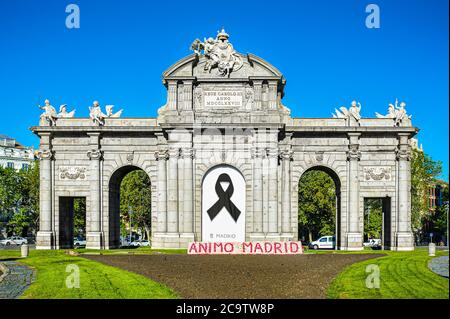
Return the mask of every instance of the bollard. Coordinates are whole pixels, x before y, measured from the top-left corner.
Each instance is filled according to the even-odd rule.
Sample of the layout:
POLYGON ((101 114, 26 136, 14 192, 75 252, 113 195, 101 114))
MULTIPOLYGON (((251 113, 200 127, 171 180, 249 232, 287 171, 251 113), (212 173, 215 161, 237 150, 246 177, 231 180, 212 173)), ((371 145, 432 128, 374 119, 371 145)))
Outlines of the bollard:
POLYGON ((430 243, 429 246, 428 253, 429 251, 429 256, 435 256, 436 246, 434 243, 430 243))
POLYGON ((29 249, 29 248, 27 244, 23 244, 21 247, 21 257, 24 258, 28 257, 29 249))

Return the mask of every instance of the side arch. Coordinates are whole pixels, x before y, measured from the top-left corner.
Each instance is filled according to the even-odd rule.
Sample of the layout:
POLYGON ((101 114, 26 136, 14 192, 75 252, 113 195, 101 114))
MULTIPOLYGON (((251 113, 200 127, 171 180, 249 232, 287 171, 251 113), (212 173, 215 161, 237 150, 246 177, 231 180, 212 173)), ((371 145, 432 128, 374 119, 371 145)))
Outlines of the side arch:
MULTIPOLYGON (((123 179, 126 175, 134 171, 140 170, 146 173, 150 181, 152 200, 154 195, 151 175, 140 166, 129 164, 131 165, 125 165, 118 168, 109 176, 107 190, 107 198, 108 203, 106 212, 108 220, 108 234, 104 234, 108 239, 108 248, 118 248, 120 245, 120 186, 123 179)), ((152 218, 153 216, 153 209, 151 209, 152 218)))
POLYGON ((298 210, 299 200, 298 196, 299 188, 299 184, 302 177, 307 173, 311 171, 320 171, 325 173, 333 180, 335 187, 335 194, 336 198, 335 205, 335 227, 336 245, 336 249, 338 249, 342 246, 343 240, 342 241, 343 230, 342 223, 343 219, 342 212, 342 188, 343 184, 339 175, 334 169, 327 165, 319 164, 315 164, 313 165, 309 165, 307 168, 300 172, 298 176, 295 180, 296 190, 294 194, 295 201, 297 204, 297 208, 295 216, 297 226, 298 224, 298 210))

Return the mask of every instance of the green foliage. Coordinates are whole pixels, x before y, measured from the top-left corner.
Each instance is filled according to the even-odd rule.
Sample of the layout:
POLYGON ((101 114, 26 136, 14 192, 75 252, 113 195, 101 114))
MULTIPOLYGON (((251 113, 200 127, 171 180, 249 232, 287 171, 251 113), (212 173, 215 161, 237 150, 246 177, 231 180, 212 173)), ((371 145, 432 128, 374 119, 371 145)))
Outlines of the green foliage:
MULTIPOLYGON (((147 238, 150 238, 151 220, 151 184, 148 176, 143 170, 137 170, 127 174, 123 179, 120 188, 120 207, 121 221, 125 220, 128 224, 130 220, 129 212, 131 208, 131 220, 132 228, 137 228, 146 234, 147 238)), ((125 233, 124 229, 121 227, 121 234, 125 233)), ((121 226, 124 226, 123 222, 121 226)))
POLYGON ((0 167, 0 227, 5 227, 8 234, 16 234, 25 236, 28 231, 34 232, 37 230, 39 221, 39 162, 36 162, 27 169, 17 171, 11 168, 4 168, 0 167))
POLYGON ((428 218, 429 211, 428 206, 428 187, 435 182, 435 181, 442 172, 442 163, 439 161, 435 161, 428 155, 421 151, 413 149, 411 159, 411 215, 412 229, 416 236, 421 232, 423 220, 428 218))
POLYGON ((304 236, 310 240, 314 240, 321 236, 335 234, 336 202, 336 191, 333 179, 325 172, 317 170, 312 170, 304 174, 300 180, 299 185, 299 207, 299 233, 300 237, 304 236))
POLYGON ((86 198, 75 198, 74 201, 74 237, 78 237, 85 238, 86 232, 86 198))
POLYGON ((382 200, 377 198, 366 198, 365 201, 365 209, 364 230, 364 234, 367 238, 365 239, 372 238, 381 238, 382 224, 382 200))

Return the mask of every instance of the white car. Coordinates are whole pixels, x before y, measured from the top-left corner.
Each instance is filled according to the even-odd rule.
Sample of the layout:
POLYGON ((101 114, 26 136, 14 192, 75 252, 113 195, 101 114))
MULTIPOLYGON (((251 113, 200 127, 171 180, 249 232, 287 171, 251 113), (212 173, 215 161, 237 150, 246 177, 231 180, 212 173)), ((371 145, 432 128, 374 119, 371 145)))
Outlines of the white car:
POLYGON ((86 246, 86 240, 84 239, 78 238, 74 238, 74 240, 73 244, 75 248, 82 247, 82 246, 86 246))
POLYGON ((335 247, 335 236, 322 236, 317 240, 310 243, 309 246, 310 248, 315 250, 320 249, 334 249, 335 247))
POLYGON ((371 239, 367 242, 364 242, 363 245, 365 247, 377 248, 381 247, 381 239, 371 239))
POLYGON ((136 240, 138 241, 134 241, 130 243, 130 246, 138 247, 143 246, 150 246, 150 244, 148 240, 136 240))
POLYGON ((21 245, 26 244, 29 242, 25 238, 17 236, 13 236, 0 241, 0 244, 3 245, 7 246, 14 245, 21 245))

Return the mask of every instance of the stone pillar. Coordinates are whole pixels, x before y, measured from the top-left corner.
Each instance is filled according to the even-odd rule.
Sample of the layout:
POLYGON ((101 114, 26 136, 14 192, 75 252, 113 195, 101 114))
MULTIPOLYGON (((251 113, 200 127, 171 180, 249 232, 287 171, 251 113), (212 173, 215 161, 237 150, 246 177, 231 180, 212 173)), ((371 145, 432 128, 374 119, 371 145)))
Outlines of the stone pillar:
POLYGON ((349 133, 349 151, 347 152, 348 166, 348 182, 349 186, 348 197, 348 221, 347 244, 347 250, 363 250, 362 241, 363 237, 362 234, 363 230, 360 229, 359 214, 359 179, 358 175, 359 169, 359 162, 361 154, 359 150, 359 139, 360 133, 349 133))
POLYGON ((177 108, 178 112, 179 112, 183 111, 185 106, 184 101, 185 92, 184 91, 184 83, 180 82, 177 86, 177 108))
POLYGON ((261 110, 262 108, 262 81, 253 81, 254 91, 254 100, 255 110, 261 110))
POLYGON ((37 231, 36 244, 36 249, 51 249, 55 248, 55 235, 53 226, 52 205, 52 192, 53 188, 52 181, 52 166, 53 152, 51 149, 51 135, 42 133, 41 138, 41 149, 38 154, 40 162, 40 225, 38 233, 37 231))
POLYGON ((269 182, 268 178, 269 170, 267 154, 267 148, 261 148, 261 161, 262 165, 261 169, 262 177, 262 207, 263 229, 263 233, 267 236, 269 229, 269 191, 268 186, 269 182))
POLYGON ((193 102, 192 98, 193 86, 193 82, 189 80, 185 80, 184 83, 184 108, 182 108, 186 111, 192 111, 193 107, 192 108, 193 102))
POLYGON ((157 233, 165 233, 167 230, 167 176, 167 169, 166 164, 168 155, 166 150, 160 150, 155 153, 155 157, 158 163, 158 170, 157 193, 157 209, 158 207, 157 216, 157 225, 156 229, 157 233))
POLYGON ((167 233, 178 234, 179 229, 178 226, 178 166, 179 148, 169 148, 168 172, 167 191, 167 233))
POLYGON ((169 81, 168 84, 168 109, 172 111, 176 111, 177 101, 177 83, 174 81, 169 81))
POLYGON ((277 82, 269 82, 269 102, 268 106, 269 110, 277 110, 277 82))
POLYGON ((253 164, 253 230, 252 239, 257 240, 264 240, 263 227, 263 190, 262 167, 262 150, 256 147, 252 150, 253 164))
POLYGON ((268 164, 268 192, 269 196, 268 201, 269 232, 269 236, 274 236, 279 237, 278 226, 278 149, 274 148, 270 148, 267 150, 268 164))
POLYGON ((290 225, 291 205, 291 194, 290 187, 291 183, 290 174, 290 164, 292 156, 292 152, 289 150, 284 150, 280 153, 282 164, 282 184, 281 215, 281 225, 282 237, 292 238, 292 233, 290 225))
POLYGON ((182 241, 186 244, 194 240, 194 219, 193 196, 194 192, 193 183, 193 148, 183 148, 181 152, 181 156, 183 163, 184 170, 183 189, 183 223, 180 236, 181 241, 182 241))
POLYGON ((90 137, 90 144, 91 150, 87 152, 87 155, 90 160, 89 170, 90 182, 90 205, 89 218, 88 217, 89 224, 86 240, 86 249, 101 249, 103 244, 102 241, 102 228, 101 221, 102 223, 101 212, 101 192, 100 188, 101 184, 100 163, 101 162, 103 153, 100 149, 100 133, 87 133, 90 137))
POLYGON ((405 251, 414 250, 414 240, 411 228, 410 218, 411 188, 411 169, 410 158, 411 156, 410 147, 408 142, 409 134, 399 134, 399 144, 396 152, 397 164, 397 175, 398 183, 397 196, 398 200, 397 207, 397 216, 396 245, 396 250, 400 250, 405 251))

